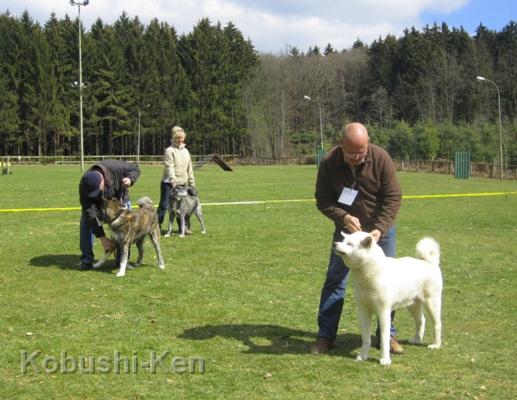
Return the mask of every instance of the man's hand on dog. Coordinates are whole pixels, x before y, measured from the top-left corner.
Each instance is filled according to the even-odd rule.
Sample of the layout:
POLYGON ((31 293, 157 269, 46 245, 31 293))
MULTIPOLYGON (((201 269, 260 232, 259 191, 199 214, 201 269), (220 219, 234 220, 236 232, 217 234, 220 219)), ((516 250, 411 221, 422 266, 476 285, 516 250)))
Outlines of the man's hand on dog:
POLYGON ((113 244, 111 240, 105 236, 101 237, 100 236, 100 240, 105 252, 110 252, 114 250, 114 248, 113 244))
POLYGON ((126 187, 130 187, 132 183, 131 179, 128 177, 124 177, 122 180, 122 186, 128 188, 126 187))
POLYGON ((357 231, 362 231, 361 224, 358 218, 353 216, 349 214, 346 214, 344 218, 344 222, 346 227, 350 233, 353 233, 357 231))
MULTIPOLYGON (((357 231, 361 231, 362 230, 361 225, 359 219, 349 214, 348 214, 344 217, 344 221, 347 228, 350 233, 353 233, 357 231)), ((379 241, 381 234, 381 232, 377 229, 375 229, 370 232, 370 234, 374 239, 377 243, 379 241)))

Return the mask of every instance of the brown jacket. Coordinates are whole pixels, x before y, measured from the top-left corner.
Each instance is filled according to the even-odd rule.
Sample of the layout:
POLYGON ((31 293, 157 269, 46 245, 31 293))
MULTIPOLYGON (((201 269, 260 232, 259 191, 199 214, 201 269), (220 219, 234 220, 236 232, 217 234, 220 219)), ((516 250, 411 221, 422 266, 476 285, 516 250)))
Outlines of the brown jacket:
POLYGON ((347 214, 357 217, 360 221, 363 230, 368 232, 374 229, 378 229, 382 235, 393 225, 401 204, 401 191, 392 159, 387 152, 378 146, 370 144, 363 163, 359 164, 356 168, 356 177, 354 178, 352 169, 344 160, 341 147, 337 146, 330 150, 323 159, 318 170, 315 195, 317 208, 326 216, 335 222, 336 228, 345 229, 344 218, 347 214), (337 202, 345 186, 359 192, 351 205, 345 205, 337 202))

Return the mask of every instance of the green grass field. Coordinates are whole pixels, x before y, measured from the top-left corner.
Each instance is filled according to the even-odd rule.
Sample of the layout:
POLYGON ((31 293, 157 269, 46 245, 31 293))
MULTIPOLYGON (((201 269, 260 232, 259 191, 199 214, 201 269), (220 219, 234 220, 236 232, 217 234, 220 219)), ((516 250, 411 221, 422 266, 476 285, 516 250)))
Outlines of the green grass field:
MULTIPOLYGON (((319 297, 331 244, 332 223, 316 210, 313 200, 316 166, 237 167, 231 174, 209 164, 195 172, 202 202, 307 199, 300 202, 267 202, 255 205, 207 205, 203 207, 208 233, 201 236, 197 220, 193 219, 194 236, 163 238, 161 243, 167 269, 158 270, 150 241, 145 244, 144 265, 117 279, 112 259, 101 271, 78 272, 78 211, 22 212, 0 212, 0 340, 0 399, 169 399, 173 398, 226 399, 330 399, 513 399, 517 396, 516 368, 517 348, 512 335, 516 328, 517 254, 516 195, 404 200, 398 219, 398 255, 412 255, 419 237, 434 236, 442 246, 444 347, 436 351, 405 344, 405 355, 395 356, 389 369, 378 365, 379 352, 373 348, 369 362, 359 363, 353 360, 360 345, 360 334, 350 285, 335 350, 323 357, 307 354, 317 329, 316 319, 319 297), (147 368, 144 364, 162 357, 163 362, 147 368)), ((0 209, 78 207, 77 185, 81 175, 78 166, 14 166, 12 176, 0 176, 0 209)), ((450 176, 410 173, 399 173, 404 195, 500 192, 517 192, 517 182, 479 179, 457 180, 450 176)), ((131 193, 132 200, 146 194, 158 202, 161 167, 146 166, 131 193)), ((403 344, 414 332, 408 311, 400 310, 395 321, 403 344)))

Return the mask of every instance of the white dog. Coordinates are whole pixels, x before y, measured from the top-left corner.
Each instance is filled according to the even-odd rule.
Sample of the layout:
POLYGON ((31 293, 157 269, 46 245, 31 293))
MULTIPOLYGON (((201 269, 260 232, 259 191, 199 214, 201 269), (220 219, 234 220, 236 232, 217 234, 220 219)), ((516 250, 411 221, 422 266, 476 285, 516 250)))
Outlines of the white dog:
POLYGON ((416 322, 416 334, 409 342, 415 344, 422 343, 425 329, 424 306, 429 313, 434 326, 433 343, 427 347, 434 349, 441 347, 441 307, 442 275, 439 267, 440 251, 438 243, 432 238, 422 238, 417 245, 417 254, 420 259, 411 257, 397 258, 386 257, 371 235, 365 232, 356 232, 352 234, 342 234, 344 238, 343 242, 334 242, 334 252, 343 257, 346 265, 350 268, 354 285, 354 293, 358 311, 362 337, 362 348, 356 359, 360 361, 367 359, 371 341, 370 334, 372 313, 376 315, 379 321, 381 336, 381 358, 379 362, 383 365, 391 365, 389 345, 390 331, 390 315, 392 309, 407 307, 416 322))

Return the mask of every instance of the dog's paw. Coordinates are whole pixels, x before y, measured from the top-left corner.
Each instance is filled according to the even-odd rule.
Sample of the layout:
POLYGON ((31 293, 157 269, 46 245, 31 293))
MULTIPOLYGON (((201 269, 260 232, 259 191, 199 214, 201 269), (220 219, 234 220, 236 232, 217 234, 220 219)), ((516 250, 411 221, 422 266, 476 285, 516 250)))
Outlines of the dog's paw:
POLYGON ((439 344, 430 344, 432 345, 428 345, 428 349, 435 350, 440 348, 442 346, 439 344))
POLYGON ((172 236, 171 233, 166 233, 165 232, 164 237, 171 237, 172 236))
POLYGON ((206 230, 202 230, 201 232, 202 234, 206 234, 206 230))
POLYGON ((165 264, 159 264, 158 266, 160 270, 161 268, 161 270, 165 269, 165 264))
POLYGON ((367 354, 366 356, 360 355, 362 354, 357 354, 357 355, 355 359, 357 361, 366 361, 368 358, 367 354))
POLYGON ((388 356, 388 358, 383 358, 379 359, 379 363, 384 366, 388 366, 391 365, 391 360, 388 356))
POLYGON ((123 277, 125 276, 125 272, 123 272, 119 271, 116 275, 116 277, 123 277))
POLYGON ((180 238, 184 238, 186 236, 184 234, 180 234, 179 236, 180 238))
POLYGON ((93 268, 96 269, 100 267, 101 265, 102 267, 102 263, 100 262, 95 263, 93 264, 93 268))

